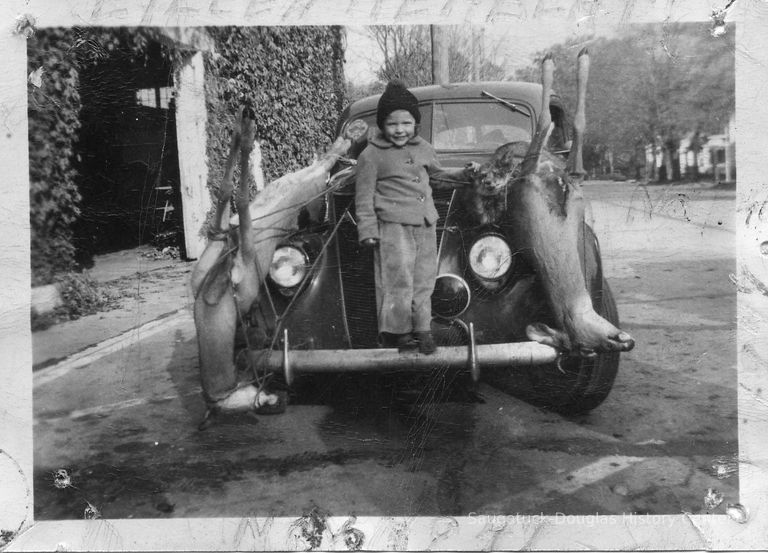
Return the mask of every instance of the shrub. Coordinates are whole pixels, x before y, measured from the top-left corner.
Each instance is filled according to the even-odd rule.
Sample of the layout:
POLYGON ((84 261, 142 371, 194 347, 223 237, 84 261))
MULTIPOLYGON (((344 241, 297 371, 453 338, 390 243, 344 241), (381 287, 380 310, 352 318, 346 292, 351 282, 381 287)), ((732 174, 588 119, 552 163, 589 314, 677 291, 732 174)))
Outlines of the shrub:
POLYGON ((42 330, 58 322, 77 319, 84 316, 113 309, 119 306, 119 300, 123 295, 119 292, 112 290, 107 286, 99 283, 90 278, 86 273, 67 272, 58 276, 58 288, 62 299, 63 305, 48 313, 40 314, 32 312, 32 331, 42 330))

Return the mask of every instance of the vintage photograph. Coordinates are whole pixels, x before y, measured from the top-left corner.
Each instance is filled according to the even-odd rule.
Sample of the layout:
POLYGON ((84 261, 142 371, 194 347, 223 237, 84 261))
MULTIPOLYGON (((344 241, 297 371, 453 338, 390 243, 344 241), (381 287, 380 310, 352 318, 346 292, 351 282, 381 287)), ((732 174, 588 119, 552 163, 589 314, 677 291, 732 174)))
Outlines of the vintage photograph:
POLYGON ((295 543, 317 548, 331 516, 352 516, 334 535, 350 549, 366 548, 353 517, 466 517, 480 529, 505 524, 512 517, 575 517, 619 515, 725 515, 741 508, 738 463, 736 252, 735 24, 701 21, 633 23, 574 32, 573 26, 519 37, 495 25, 127 27, 44 27, 27 39, 32 304, 34 520, 296 517, 295 543))

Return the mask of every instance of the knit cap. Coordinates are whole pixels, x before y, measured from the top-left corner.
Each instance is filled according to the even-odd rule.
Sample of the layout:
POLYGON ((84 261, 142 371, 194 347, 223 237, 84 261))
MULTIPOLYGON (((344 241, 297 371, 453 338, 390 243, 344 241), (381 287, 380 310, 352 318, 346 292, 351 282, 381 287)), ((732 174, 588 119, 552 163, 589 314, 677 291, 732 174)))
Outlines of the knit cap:
POLYGON ((383 129, 385 119, 393 112, 399 110, 406 110, 414 117, 416 124, 420 123, 420 112, 418 106, 418 100, 405 86, 400 80, 392 80, 387 85, 379 100, 377 108, 377 124, 379 128, 383 129))

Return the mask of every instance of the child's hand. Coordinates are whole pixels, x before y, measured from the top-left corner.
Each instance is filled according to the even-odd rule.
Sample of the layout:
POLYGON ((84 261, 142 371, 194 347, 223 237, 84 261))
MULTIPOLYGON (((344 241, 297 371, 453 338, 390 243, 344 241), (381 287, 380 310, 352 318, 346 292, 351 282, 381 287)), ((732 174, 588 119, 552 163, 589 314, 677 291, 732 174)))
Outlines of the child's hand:
POLYGON ((366 238, 368 239, 364 239, 361 243, 363 247, 368 248, 374 248, 378 246, 379 240, 376 238, 366 238))
POLYGON ((464 167, 465 174, 469 176, 473 176, 479 172, 482 164, 475 162, 468 162, 464 167))

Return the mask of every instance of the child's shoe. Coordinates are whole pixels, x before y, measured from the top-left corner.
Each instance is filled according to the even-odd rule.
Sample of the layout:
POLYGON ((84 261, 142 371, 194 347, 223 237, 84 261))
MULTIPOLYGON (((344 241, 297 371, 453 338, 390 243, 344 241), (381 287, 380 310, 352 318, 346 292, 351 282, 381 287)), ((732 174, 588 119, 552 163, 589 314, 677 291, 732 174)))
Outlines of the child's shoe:
POLYGON ((397 347, 397 341, 398 335, 387 332, 381 332, 379 335, 379 347, 384 348, 393 348, 397 347))
POLYGON ((400 334, 383 332, 380 335, 380 344, 382 348, 396 348, 401 351, 417 350, 418 344, 414 339, 411 333, 400 334))
POLYGON ((432 334, 430 331, 416 333, 416 338, 418 341, 419 349, 420 353, 427 355, 433 354, 437 348, 432 334))
POLYGON ((404 334, 398 335, 397 342, 397 347, 399 351, 406 351, 417 350, 418 344, 411 333, 406 333, 404 334))

